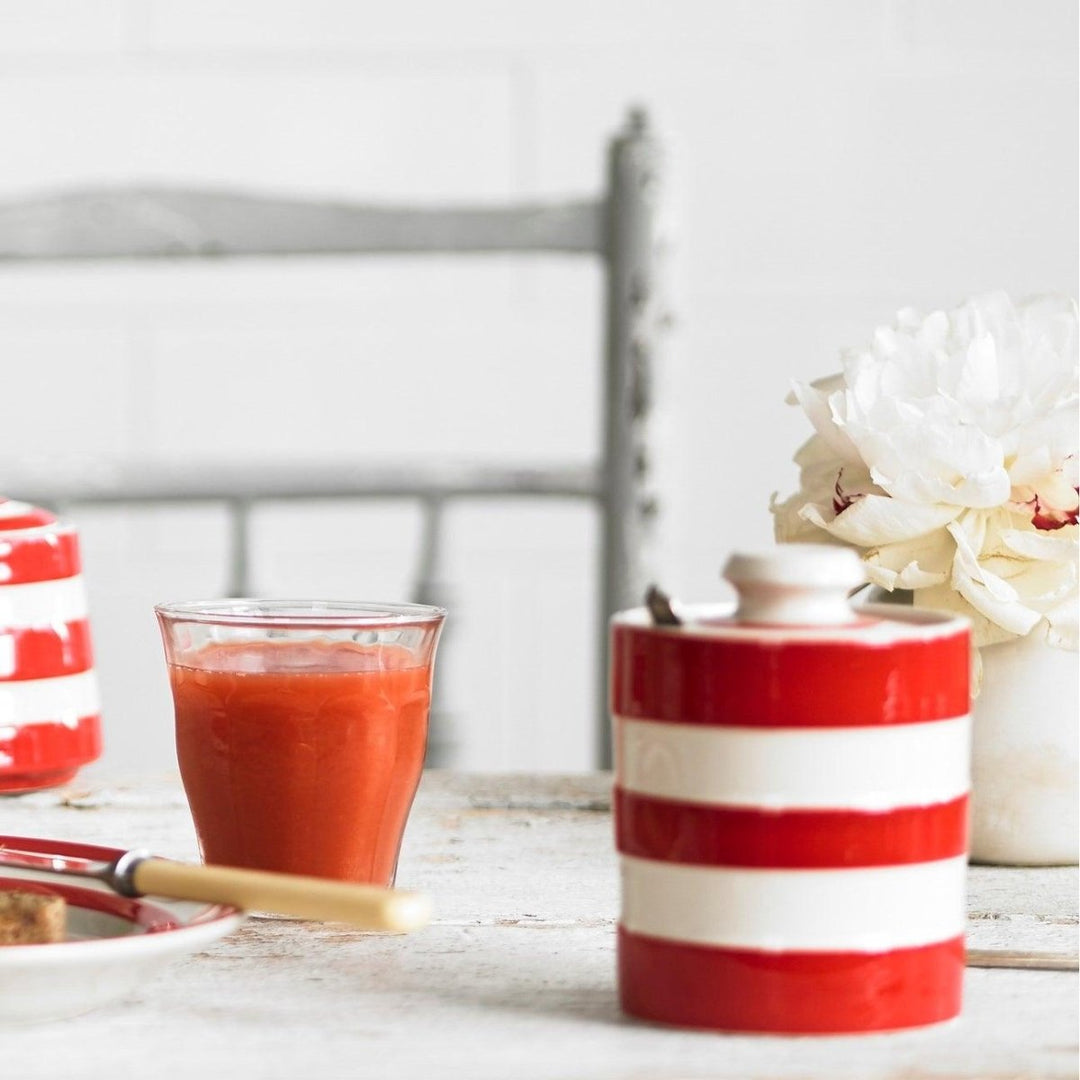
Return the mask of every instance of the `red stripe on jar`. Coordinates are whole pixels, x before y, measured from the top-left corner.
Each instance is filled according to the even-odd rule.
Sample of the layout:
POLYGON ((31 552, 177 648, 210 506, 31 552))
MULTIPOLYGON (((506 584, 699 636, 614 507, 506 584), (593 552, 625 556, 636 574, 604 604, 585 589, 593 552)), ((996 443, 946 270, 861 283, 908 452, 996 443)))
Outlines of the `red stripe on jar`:
POLYGON ((80 717, 74 725, 55 722, 35 722, 16 728, 0 728, 0 793, 11 793, 64 783, 74 776, 80 766, 99 757, 102 749, 100 716, 96 715, 80 717))
POLYGON ((38 528, 54 524, 57 520, 55 515, 45 509, 5 498, 0 498, 0 533, 10 531, 38 528))
POLYGON ((618 927, 618 964, 621 1005, 626 1012, 644 1019, 678 1026, 748 1032, 833 1034, 896 1029, 931 1024, 955 1017, 960 1012, 965 955, 962 936, 930 945, 872 953, 834 952, 774 952, 689 945, 631 933, 618 927))
POLYGON ((730 637, 704 637, 616 624, 612 631, 611 709, 622 717, 693 724, 768 727, 851 727, 932 721, 966 714, 969 708, 969 638, 967 633, 866 645, 854 639, 827 641, 787 640, 741 640, 730 637))
POLYGON ((89 624, 85 618, 46 627, 0 629, 0 682, 21 681, 78 674, 88 670, 94 665, 89 624))
POLYGON ((898 808, 879 812, 844 810, 771 810, 703 805, 634 794, 616 786, 613 803, 617 849, 623 854, 662 861, 698 865, 790 869, 867 867, 928 862, 963 855, 966 850, 968 800, 966 796, 927 806, 898 808))
POLYGON ((81 571, 81 559, 77 533, 72 529, 59 527, 39 534, 27 535, 4 535, 0 528, 0 585, 14 585, 53 580, 75 576, 81 571))

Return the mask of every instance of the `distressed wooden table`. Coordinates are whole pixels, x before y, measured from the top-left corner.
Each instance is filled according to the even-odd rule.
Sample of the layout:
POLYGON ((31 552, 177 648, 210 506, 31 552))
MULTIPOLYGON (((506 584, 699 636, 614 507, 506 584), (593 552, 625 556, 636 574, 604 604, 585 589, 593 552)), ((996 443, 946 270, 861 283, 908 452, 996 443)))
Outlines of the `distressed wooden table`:
MULTIPOLYGON (((949 1024, 900 1034, 794 1039, 731 1036, 667 1029, 634 1022, 620 1013, 615 991, 614 932, 619 892, 611 836, 610 777, 467 776, 431 773, 424 780, 406 837, 398 883, 428 891, 437 901, 435 924, 413 936, 387 937, 305 922, 253 920, 203 953, 176 962, 125 1003, 61 1024, 1 1029, 0 1076, 14 1080, 104 1078, 386 1077, 557 1078, 805 1078, 1076 1077, 1078 977, 1075 971, 969 968, 963 1017, 949 1024)), ((175 776, 121 778, 88 771, 69 789, 0 800, 0 831, 151 849, 158 854, 193 860, 197 851, 181 789, 175 776)), ((969 891, 969 947, 990 950, 1028 949, 1076 953, 1077 877, 1075 869, 972 868, 969 891)))

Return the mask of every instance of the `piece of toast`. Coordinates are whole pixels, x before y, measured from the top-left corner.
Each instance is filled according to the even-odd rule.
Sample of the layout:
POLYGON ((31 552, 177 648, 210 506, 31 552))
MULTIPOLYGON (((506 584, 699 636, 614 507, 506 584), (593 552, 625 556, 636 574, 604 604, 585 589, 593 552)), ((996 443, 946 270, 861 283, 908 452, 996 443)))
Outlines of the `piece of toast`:
POLYGON ((66 902, 61 896, 22 890, 0 890, 0 946, 62 942, 66 935, 66 902))

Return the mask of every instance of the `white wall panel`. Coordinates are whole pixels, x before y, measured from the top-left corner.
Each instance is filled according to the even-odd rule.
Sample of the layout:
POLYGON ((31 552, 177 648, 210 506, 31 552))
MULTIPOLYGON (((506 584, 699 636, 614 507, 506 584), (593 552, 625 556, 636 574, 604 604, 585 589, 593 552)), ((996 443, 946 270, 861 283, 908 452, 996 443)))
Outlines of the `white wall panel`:
POLYGON ((34 0, 33 4, 20 0, 0 0, 0 55, 36 54, 42 56, 68 55, 121 50, 130 42, 131 4, 126 0, 34 0))
POLYGON ((132 413, 135 407, 131 399, 128 365, 128 339, 123 326, 103 325, 99 319, 82 323, 65 319, 63 310, 50 305, 12 320, 0 301, 0 487, 3 481, 4 461, 17 457, 38 461, 66 457, 76 451, 104 454, 126 452, 131 446, 132 413))
POLYGON ((506 196, 513 172, 511 82, 505 71, 430 70, 419 65, 366 69, 360 64, 271 66, 210 60, 176 63, 143 55, 80 68, 18 69, 7 76, 0 100, 0 126, 5 138, 5 163, 0 179, 0 193, 95 182, 201 182, 274 191, 374 197, 445 199, 506 196))
MULTIPOLYGON (((86 182, 192 182, 377 200, 507 199, 592 194, 602 181, 604 143, 633 102, 647 104, 668 150, 676 247, 669 286, 677 321, 659 381, 660 576, 687 600, 726 595, 717 573, 729 549, 769 540, 768 494, 795 484, 791 455, 809 431, 799 411, 782 403, 791 380, 834 371, 839 347, 862 342, 901 305, 945 306, 986 288, 1077 292, 1077 8, 1074 0, 684 0, 552 0, 548 3, 299 0, 0 0, 0 196, 86 182)), ((572 459, 592 452, 597 440, 600 276, 584 262, 556 259, 533 266, 505 258, 340 260, 205 266, 0 268, 0 345, 4 375, 0 465, 20 455, 91 453, 374 455, 572 459)), ((596 521, 585 506, 496 509, 475 503, 455 509, 446 567, 462 588, 440 672, 450 710, 460 717, 461 763, 478 768, 585 768, 593 735, 590 695, 596 676, 590 623, 596 521)), ((172 763, 171 723, 152 602, 224 587, 227 521, 219 509, 193 508, 153 514, 103 510, 80 514, 110 758, 120 764, 172 763)), ((255 514, 255 579, 269 592, 405 590, 416 544, 414 507, 378 506, 262 507, 255 514)))
POLYGON ((1079 8, 1070 0, 949 0, 893 0, 892 7, 897 10, 898 31, 919 55, 936 57, 954 67, 958 59, 1031 66, 1044 71, 1051 67, 1066 75, 1075 73, 1079 8))
POLYGON ((775 0, 767 5, 750 0, 680 0, 662 5, 649 0, 629 0, 616 4, 606 0, 525 0, 510 4, 496 0, 461 0, 452 4, 405 0, 390 4, 358 4, 345 0, 317 0, 302 6, 287 0, 186 0, 151 0, 150 41, 159 49, 318 50, 511 50, 524 54, 598 46, 614 49, 649 44, 656 48, 725 47, 732 38, 763 48, 819 46, 836 49, 862 46, 880 34, 881 3, 861 0, 831 0, 829 19, 822 18, 820 5, 802 0, 775 0))
POLYGON ((458 277, 447 268, 443 295, 418 298, 405 286, 397 296, 368 303, 361 285, 353 302, 207 305, 185 325, 158 326, 153 345, 153 392, 147 404, 154 417, 152 451, 205 458, 224 453, 247 459, 288 455, 386 461, 443 459, 517 462, 593 460, 599 443, 599 283, 596 273, 577 273, 581 288, 573 303, 556 305, 542 297, 492 304, 484 283, 490 281, 497 296, 512 287, 497 270, 458 277), (201 417, 198 439, 190 435, 194 416, 201 417))

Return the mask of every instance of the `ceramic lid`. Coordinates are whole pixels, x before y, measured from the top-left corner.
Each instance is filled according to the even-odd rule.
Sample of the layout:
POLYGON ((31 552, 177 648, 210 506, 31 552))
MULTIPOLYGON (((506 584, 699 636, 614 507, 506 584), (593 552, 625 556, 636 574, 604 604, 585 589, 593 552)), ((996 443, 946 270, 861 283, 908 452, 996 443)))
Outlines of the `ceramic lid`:
POLYGON ((762 552, 732 554, 722 574, 737 590, 739 599, 734 618, 741 623, 814 626, 852 624, 859 620, 849 601, 849 595, 867 581, 862 561, 853 549, 821 545, 791 544, 762 552))
POLYGON ((969 632, 970 624, 965 617, 951 613, 911 607, 900 602, 865 603, 856 595, 867 580, 862 560, 854 549, 824 544, 787 544, 753 552, 737 552, 730 557, 722 574, 738 592, 737 602, 679 605, 676 610, 680 625, 658 625, 646 607, 631 609, 613 616, 613 627, 654 634, 729 641, 840 642, 871 646, 889 645, 906 641, 927 641, 969 632))

